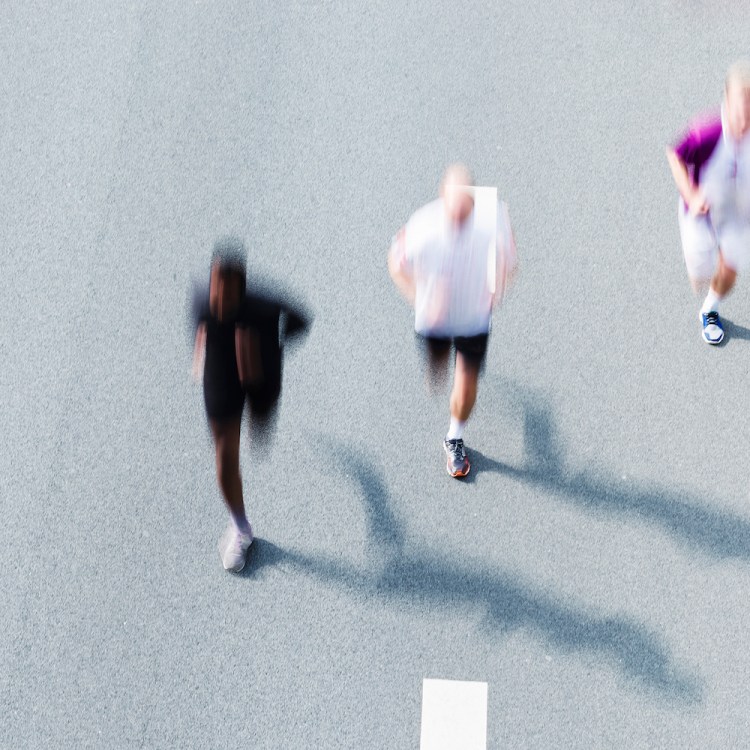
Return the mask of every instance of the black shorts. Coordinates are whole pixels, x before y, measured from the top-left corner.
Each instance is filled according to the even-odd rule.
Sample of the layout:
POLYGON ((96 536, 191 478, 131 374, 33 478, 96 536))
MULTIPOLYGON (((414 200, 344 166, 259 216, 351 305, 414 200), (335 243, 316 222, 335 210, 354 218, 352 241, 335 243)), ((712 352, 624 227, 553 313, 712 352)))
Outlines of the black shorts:
POLYGON ((206 365, 203 371, 203 400, 206 406, 206 413, 210 420, 219 422, 241 418, 246 399, 250 406, 251 417, 262 419, 272 414, 281 393, 281 358, 267 362, 265 368, 266 377, 263 382, 249 386, 243 386, 239 381, 233 343, 222 347, 216 347, 210 353, 206 351, 206 365))
POLYGON ((243 389, 238 380, 233 382, 214 383, 204 378, 203 386, 205 407, 208 418, 213 421, 225 421, 241 418, 246 399, 248 401, 252 417, 263 419, 271 415, 278 401, 281 390, 281 382, 280 378, 262 385, 243 389))
POLYGON ((213 338, 207 340, 203 380, 204 402, 208 418, 212 421, 227 421, 241 418, 246 399, 250 404, 251 415, 261 419, 265 416, 271 415, 278 400, 281 389, 281 359, 278 352, 268 356, 263 363, 264 380, 257 384, 243 386, 239 379, 235 348, 235 334, 233 328, 215 325, 213 330, 209 330, 209 335, 213 334, 213 338))
POLYGON ((466 337, 461 336, 451 337, 440 337, 424 335, 417 333, 417 339, 431 361, 446 357, 452 347, 469 363, 481 369, 486 357, 489 333, 479 334, 466 337))

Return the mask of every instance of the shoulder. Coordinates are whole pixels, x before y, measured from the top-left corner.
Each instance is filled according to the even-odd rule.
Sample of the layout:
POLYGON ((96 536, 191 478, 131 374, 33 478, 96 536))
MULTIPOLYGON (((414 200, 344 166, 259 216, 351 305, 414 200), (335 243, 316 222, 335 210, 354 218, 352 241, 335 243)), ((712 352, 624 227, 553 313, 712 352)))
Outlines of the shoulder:
POLYGON ((442 199, 436 199, 418 209, 413 213, 408 222, 408 226, 416 226, 421 224, 434 222, 435 218, 440 216, 442 212, 442 199))
POLYGON ((698 141, 703 143, 710 142, 716 142, 721 137, 722 131, 722 120, 720 110, 714 110, 697 116, 690 124, 690 131, 698 141))
POLYGON ((246 292, 243 304, 241 318, 244 320, 273 319, 279 316, 284 307, 283 303, 272 294, 269 290, 254 288, 246 292))
POLYGON ((406 225, 406 237, 407 241, 410 245, 414 243, 418 244, 423 241, 427 240, 440 232, 443 224, 443 205, 441 199, 437 199, 422 207, 413 213, 406 225))
POLYGON ((268 295, 261 292, 253 291, 247 293, 244 300, 245 306, 249 309, 261 311, 268 311, 279 308, 278 302, 268 295))
POLYGON ((720 110, 714 110, 703 113, 692 119, 686 130, 675 145, 675 150, 682 158, 694 156, 698 151, 711 153, 722 136, 722 123, 720 110))
POLYGON ((205 320, 209 317, 209 287, 208 282, 203 282, 193 281, 190 294, 190 303, 193 320, 196 324, 205 320))

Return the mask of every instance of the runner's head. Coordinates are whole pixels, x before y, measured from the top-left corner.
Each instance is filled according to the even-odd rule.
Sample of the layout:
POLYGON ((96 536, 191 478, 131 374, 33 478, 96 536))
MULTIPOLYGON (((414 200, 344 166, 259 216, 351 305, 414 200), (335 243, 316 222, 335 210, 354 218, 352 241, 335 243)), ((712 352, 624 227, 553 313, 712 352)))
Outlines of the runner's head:
POLYGON ((750 132, 750 61, 741 60, 736 62, 730 67, 726 77, 725 92, 725 111, 731 135, 738 141, 750 132))
POLYGON ((474 207, 473 190, 474 180, 468 168, 461 164, 452 164, 446 171, 442 180, 440 192, 444 202, 446 213, 450 221, 456 224, 461 224, 468 218, 474 207))
POLYGON ((239 238, 229 237, 223 237, 216 242, 212 256, 209 293, 209 303, 211 314, 221 321, 229 319, 236 313, 244 296, 246 287, 246 254, 243 242, 239 238))

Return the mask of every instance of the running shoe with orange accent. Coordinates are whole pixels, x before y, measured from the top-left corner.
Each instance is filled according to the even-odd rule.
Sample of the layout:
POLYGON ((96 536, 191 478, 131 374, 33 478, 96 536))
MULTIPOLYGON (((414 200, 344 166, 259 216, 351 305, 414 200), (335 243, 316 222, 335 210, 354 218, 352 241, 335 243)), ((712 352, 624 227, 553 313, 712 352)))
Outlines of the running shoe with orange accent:
POLYGON ((457 478, 464 477, 470 472, 470 463, 466 454, 463 439, 445 439, 444 444, 444 448, 447 458, 447 471, 451 476, 457 478))

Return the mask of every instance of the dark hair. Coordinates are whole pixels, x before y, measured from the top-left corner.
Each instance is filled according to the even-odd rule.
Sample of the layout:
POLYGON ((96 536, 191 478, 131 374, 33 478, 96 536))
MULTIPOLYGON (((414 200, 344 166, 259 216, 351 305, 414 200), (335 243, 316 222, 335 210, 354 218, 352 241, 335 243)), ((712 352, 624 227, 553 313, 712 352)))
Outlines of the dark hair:
POLYGON ((220 238, 215 242, 211 262, 211 267, 212 271, 218 264, 218 271, 223 274, 236 274, 242 280, 242 293, 244 294, 246 287, 246 257, 247 255, 244 243, 241 239, 233 236, 225 236, 220 238))

